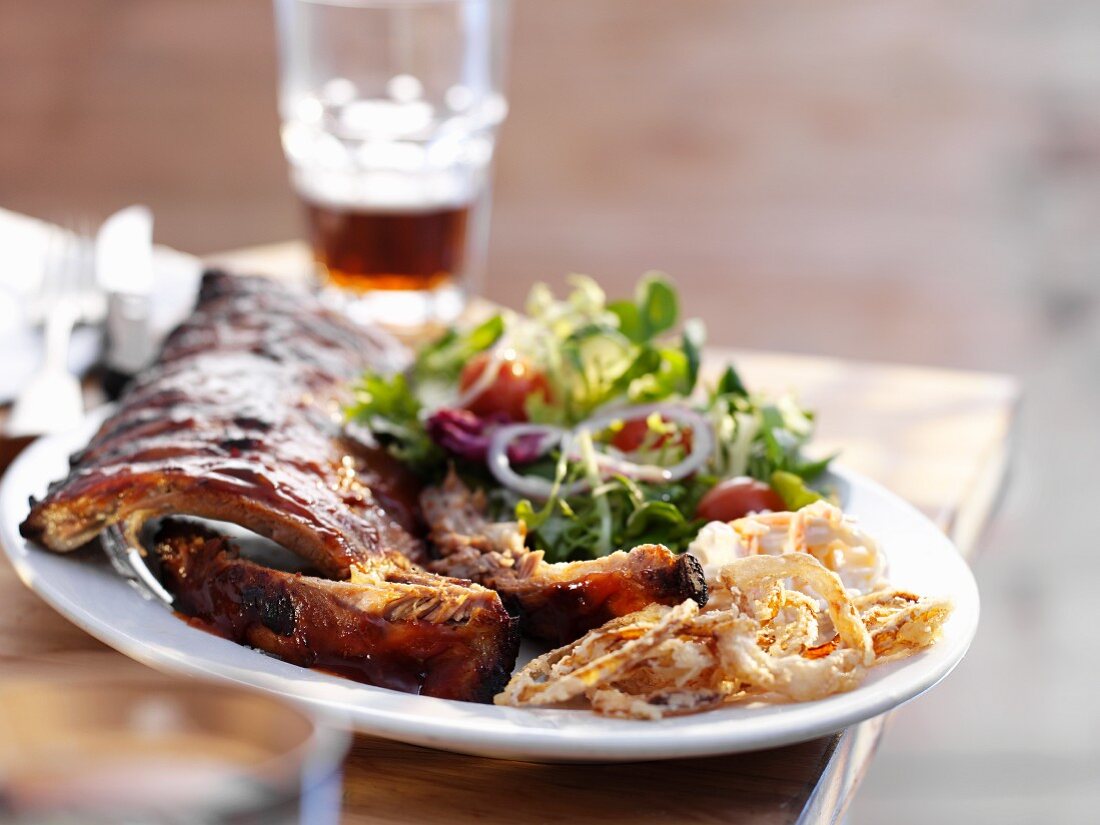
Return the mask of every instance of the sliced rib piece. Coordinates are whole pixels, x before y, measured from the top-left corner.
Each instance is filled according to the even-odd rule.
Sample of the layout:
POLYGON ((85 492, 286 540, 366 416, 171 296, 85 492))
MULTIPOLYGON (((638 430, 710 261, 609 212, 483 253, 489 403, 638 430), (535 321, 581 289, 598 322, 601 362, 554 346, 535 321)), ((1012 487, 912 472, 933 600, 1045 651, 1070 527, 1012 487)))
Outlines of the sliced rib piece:
POLYGON ((509 608, 520 615, 524 633, 557 644, 566 644, 613 618, 626 615, 653 603, 676 605, 690 598, 702 606, 707 602, 707 589, 700 565, 690 554, 677 556, 661 545, 642 545, 628 552, 619 551, 595 560, 556 564, 545 563, 542 551, 532 551, 525 546, 525 530, 522 522, 491 522, 486 516, 486 500, 482 491, 473 492, 452 472, 441 486, 426 489, 421 495, 422 510, 429 527, 429 538, 439 558, 426 566, 433 571, 477 581, 497 591, 509 608))
POLYGON ((166 582, 181 612, 204 620, 230 639, 264 650, 300 666, 325 668, 364 682, 406 692, 467 701, 488 701, 506 684, 515 661, 519 629, 494 592, 476 584, 424 573, 395 559, 378 559, 365 569, 353 568, 351 582, 339 582, 276 571, 239 558, 229 541, 193 525, 168 522, 161 527, 156 544, 166 582))
POLYGON ((341 409, 348 399, 348 382, 367 368, 386 370, 401 366, 408 357, 404 349, 387 337, 360 328, 322 307, 314 297, 290 291, 267 279, 235 278, 212 272, 205 275, 196 312, 168 338, 159 361, 134 384, 85 450, 73 457, 73 471, 32 508, 21 528, 23 534, 58 552, 73 550, 93 538, 107 525, 122 522, 133 537, 148 518, 170 514, 185 514, 236 522, 301 554, 327 575, 346 579, 351 565, 394 553, 422 561, 423 545, 417 536, 417 486, 410 475, 380 449, 362 445, 342 434, 341 409))

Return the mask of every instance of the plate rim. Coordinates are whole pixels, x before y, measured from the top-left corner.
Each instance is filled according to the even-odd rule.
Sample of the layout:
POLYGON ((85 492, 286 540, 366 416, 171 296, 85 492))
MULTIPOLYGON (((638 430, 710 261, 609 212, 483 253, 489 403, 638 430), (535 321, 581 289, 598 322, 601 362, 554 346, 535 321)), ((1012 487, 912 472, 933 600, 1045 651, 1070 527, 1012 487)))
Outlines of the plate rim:
MULTIPOLYGON (((626 762, 709 756, 774 747, 824 736, 886 712, 922 695, 945 679, 964 657, 976 633, 980 614, 980 595, 971 570, 949 538, 923 513, 876 482, 841 465, 832 471, 838 479, 904 510, 946 550, 943 561, 955 567, 956 628, 948 646, 923 676, 891 691, 865 686, 815 702, 768 705, 766 709, 783 708, 781 713, 759 714, 756 718, 714 717, 730 708, 678 719, 698 722, 610 720, 582 710, 500 708, 397 693, 296 666, 194 628, 187 629, 246 652, 238 665, 218 664, 209 653, 197 659, 184 650, 135 637, 77 603, 39 573, 30 552, 42 552, 45 559, 59 560, 63 556, 40 549, 18 535, 17 525, 27 511, 25 496, 18 507, 15 497, 28 489, 29 482, 19 486, 36 460, 82 446, 106 412, 97 411, 77 430, 40 438, 21 453, 0 479, 0 544, 23 584, 69 621, 121 654, 166 673, 230 682, 304 704, 329 718, 367 734, 460 753, 543 762, 626 762), (478 713, 458 713, 452 706, 494 710, 502 721, 478 724, 478 713), (290 689, 289 677, 305 673, 307 683, 320 686, 307 695, 290 689), (340 696, 348 692, 367 701, 351 703, 340 696), (278 668, 293 668, 294 674, 279 675, 278 668), (565 729, 553 723, 568 718, 571 722, 565 729), (580 713, 589 724, 572 724, 580 713), (261 667, 252 656, 259 655, 267 664, 261 667), (512 717, 518 716, 528 724, 517 724, 512 717), (831 712, 820 714, 824 702, 831 712)), ((921 660, 911 659, 881 667, 899 672, 921 660)), ((133 599, 142 601, 141 595, 119 577, 118 582, 133 599)), ((161 604, 154 607, 186 627, 161 604)))

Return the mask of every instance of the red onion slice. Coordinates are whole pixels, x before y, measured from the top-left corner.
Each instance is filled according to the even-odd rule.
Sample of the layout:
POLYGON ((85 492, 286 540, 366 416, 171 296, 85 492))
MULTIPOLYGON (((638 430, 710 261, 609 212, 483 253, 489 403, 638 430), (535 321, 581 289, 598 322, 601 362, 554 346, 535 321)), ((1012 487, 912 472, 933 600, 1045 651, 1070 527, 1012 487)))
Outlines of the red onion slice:
MULTIPOLYGON (((531 499, 548 500, 554 492, 554 482, 547 478, 519 474, 513 468, 508 454, 509 446, 515 439, 541 435, 543 439, 537 453, 542 455, 568 438, 569 432, 559 427, 526 423, 499 426, 493 433, 487 455, 487 466, 495 478, 504 486, 531 499)), ((587 482, 580 481, 567 485, 562 485, 558 493, 565 498, 576 495, 587 489, 587 482)))
MULTIPOLYGON (((542 477, 522 475, 513 469, 509 456, 509 444, 520 438, 542 437, 537 454, 542 455, 559 444, 571 460, 580 460, 579 452, 571 447, 572 434, 579 431, 594 433, 607 429, 614 421, 645 418, 654 413, 692 430, 692 450, 684 459, 670 467, 635 463, 621 457, 598 451, 595 458, 601 477, 617 475, 648 483, 670 483, 686 477, 702 468, 713 452, 714 437, 710 424, 702 414, 687 407, 669 404, 656 403, 608 411, 588 419, 571 432, 559 427, 526 423, 499 426, 493 433, 488 452, 487 464, 494 477, 505 487, 532 499, 547 500, 554 492, 554 481, 542 477)), ((580 480, 560 487, 558 494, 567 498, 584 492, 591 488, 587 480, 580 480)))
POLYGON ((710 423, 703 414, 686 406, 657 402, 649 404, 607 411, 592 417, 581 424, 577 428, 598 432, 608 428, 613 422, 644 419, 655 413, 684 427, 690 427, 692 431, 692 450, 684 459, 670 467, 648 464, 639 464, 605 454, 599 454, 597 461, 601 466, 616 467, 615 472, 637 480, 655 483, 666 483, 679 480, 696 472, 704 466, 714 450, 714 435, 710 423))

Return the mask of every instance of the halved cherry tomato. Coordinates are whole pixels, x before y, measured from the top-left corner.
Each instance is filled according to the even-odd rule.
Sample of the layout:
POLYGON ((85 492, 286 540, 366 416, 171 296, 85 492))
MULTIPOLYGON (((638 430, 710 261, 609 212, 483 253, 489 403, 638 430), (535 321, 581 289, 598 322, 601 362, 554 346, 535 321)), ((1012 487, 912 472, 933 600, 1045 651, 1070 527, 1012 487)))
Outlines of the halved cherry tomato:
POLYGON ((763 510, 784 511, 788 509, 782 498, 766 483, 747 477, 739 477, 720 482, 703 496, 696 509, 696 517, 712 521, 731 521, 743 517, 751 512, 758 512, 763 510))
MULTIPOLYGON (((622 427, 614 433, 611 439, 612 446, 624 453, 629 453, 638 450, 645 442, 650 432, 647 418, 636 418, 624 421, 622 427)), ((660 448, 666 445, 670 438, 676 438, 675 443, 683 448, 685 452, 690 453, 692 448, 692 433, 690 429, 685 429, 672 433, 666 433, 659 436, 653 443, 653 448, 660 448)))
MULTIPOLYGON (((510 357, 501 362, 494 380, 465 405, 466 409, 482 417, 501 415, 512 421, 527 421, 525 405, 527 397, 540 394, 545 402, 551 398, 549 385, 545 375, 536 369, 525 359, 518 357, 510 357)), ((484 372, 492 357, 490 353, 484 352, 474 357, 463 369, 459 381, 459 391, 464 393, 477 382, 484 372)))

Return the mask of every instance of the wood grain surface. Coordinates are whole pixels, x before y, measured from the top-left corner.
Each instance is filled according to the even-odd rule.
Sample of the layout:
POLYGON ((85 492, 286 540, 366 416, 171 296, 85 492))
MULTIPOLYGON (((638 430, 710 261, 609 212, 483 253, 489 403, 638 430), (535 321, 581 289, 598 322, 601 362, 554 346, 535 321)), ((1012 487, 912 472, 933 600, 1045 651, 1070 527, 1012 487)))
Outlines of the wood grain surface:
MULTIPOLYGON (((613 823, 702 822, 786 823, 834 821, 842 815, 870 759, 887 718, 882 716, 836 735, 777 749, 725 757, 622 765, 542 765, 468 757, 358 735, 346 765, 344 802, 346 823, 599 822, 613 823)), ((870 364, 801 356, 712 350, 707 355, 711 364, 733 357, 751 387, 778 389, 797 388, 805 402, 819 412, 821 449, 842 448, 844 462, 894 489, 925 511, 968 552, 991 510, 1005 469, 1017 391, 1013 380, 996 375, 870 364)), ((154 680, 161 677, 105 647, 57 615, 19 582, 8 565, 0 562, 0 678, 90 678, 107 674, 154 680)), ((227 261, 254 271, 286 269, 302 250, 292 246, 230 256, 227 261)))

